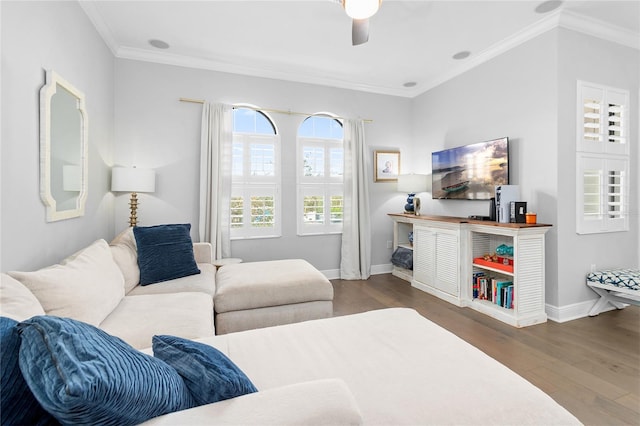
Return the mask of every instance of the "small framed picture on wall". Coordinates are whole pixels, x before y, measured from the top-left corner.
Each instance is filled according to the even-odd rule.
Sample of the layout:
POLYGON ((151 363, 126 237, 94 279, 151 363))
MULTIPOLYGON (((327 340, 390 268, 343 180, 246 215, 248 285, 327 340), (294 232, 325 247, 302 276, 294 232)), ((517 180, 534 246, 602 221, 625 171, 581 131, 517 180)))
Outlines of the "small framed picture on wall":
POLYGON ((397 181, 400 169, 400 152, 396 151, 374 151, 374 165, 375 169, 374 174, 375 178, 374 179, 375 182, 393 182, 397 181))

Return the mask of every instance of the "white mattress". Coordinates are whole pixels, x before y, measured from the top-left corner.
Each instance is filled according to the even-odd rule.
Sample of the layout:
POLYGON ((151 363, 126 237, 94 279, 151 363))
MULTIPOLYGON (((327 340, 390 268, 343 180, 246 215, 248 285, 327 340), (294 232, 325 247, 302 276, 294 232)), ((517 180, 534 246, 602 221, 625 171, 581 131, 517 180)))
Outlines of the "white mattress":
POLYGON ((361 314, 217 336, 200 340, 211 344, 227 354, 248 376, 260 390, 317 379, 342 378, 352 392, 362 412, 364 424, 394 425, 451 424, 478 424, 532 425, 581 424, 575 417, 535 386, 468 343, 409 309, 385 309, 361 314))

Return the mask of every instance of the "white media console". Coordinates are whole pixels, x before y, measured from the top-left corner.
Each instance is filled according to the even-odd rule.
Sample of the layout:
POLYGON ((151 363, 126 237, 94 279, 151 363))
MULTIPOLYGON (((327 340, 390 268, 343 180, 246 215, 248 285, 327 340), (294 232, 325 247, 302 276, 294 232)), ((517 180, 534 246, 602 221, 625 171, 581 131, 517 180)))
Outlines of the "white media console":
POLYGON ((392 274, 410 282, 412 286, 461 307, 469 307, 513 326, 522 327, 544 322, 548 319, 545 310, 545 234, 552 226, 545 224, 501 223, 443 216, 420 216, 404 214, 388 214, 394 222, 394 248, 403 247, 413 250, 413 271, 394 266, 392 274), (493 296, 481 297, 478 291, 478 278, 488 280, 490 289, 494 283, 493 296), (500 246, 512 248, 514 254, 500 256, 498 262, 483 257, 494 255, 500 246), (507 289, 501 298, 499 293, 502 286, 508 289, 510 304, 505 304, 507 289), (409 232, 413 232, 413 244, 409 239, 409 232))

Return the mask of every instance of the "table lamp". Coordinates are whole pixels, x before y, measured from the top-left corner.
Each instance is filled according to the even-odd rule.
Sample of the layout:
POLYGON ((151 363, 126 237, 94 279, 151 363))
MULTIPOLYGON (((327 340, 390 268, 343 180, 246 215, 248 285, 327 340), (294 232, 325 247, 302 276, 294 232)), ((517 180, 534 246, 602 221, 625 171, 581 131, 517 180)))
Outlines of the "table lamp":
POLYGON ((405 213, 410 214, 415 214, 414 198, 417 192, 424 192, 428 190, 427 181, 427 175, 421 174, 402 174, 398 176, 397 183, 397 190, 408 194, 407 203, 404 207, 405 213))
POLYGON ((131 192, 130 205, 130 212, 129 225, 132 227, 137 225, 137 210, 138 204, 137 193, 142 192, 153 193, 155 190, 155 171, 150 169, 142 169, 134 167, 114 167, 112 170, 112 175, 111 192, 131 192))

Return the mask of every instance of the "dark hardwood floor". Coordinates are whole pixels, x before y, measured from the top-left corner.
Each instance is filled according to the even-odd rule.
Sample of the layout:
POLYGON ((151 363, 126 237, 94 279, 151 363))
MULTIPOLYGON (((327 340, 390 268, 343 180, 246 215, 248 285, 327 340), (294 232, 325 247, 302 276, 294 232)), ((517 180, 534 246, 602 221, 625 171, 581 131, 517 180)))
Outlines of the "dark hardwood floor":
POLYGON ((412 287, 408 283, 389 274, 374 275, 367 281, 332 280, 335 291, 333 312, 336 316, 392 307, 407 307, 415 309, 423 316, 455 334, 515 371, 548 394, 586 425, 640 425, 640 308, 634 306, 560 324, 552 321, 520 329, 512 327, 468 308, 459 308, 412 287))

